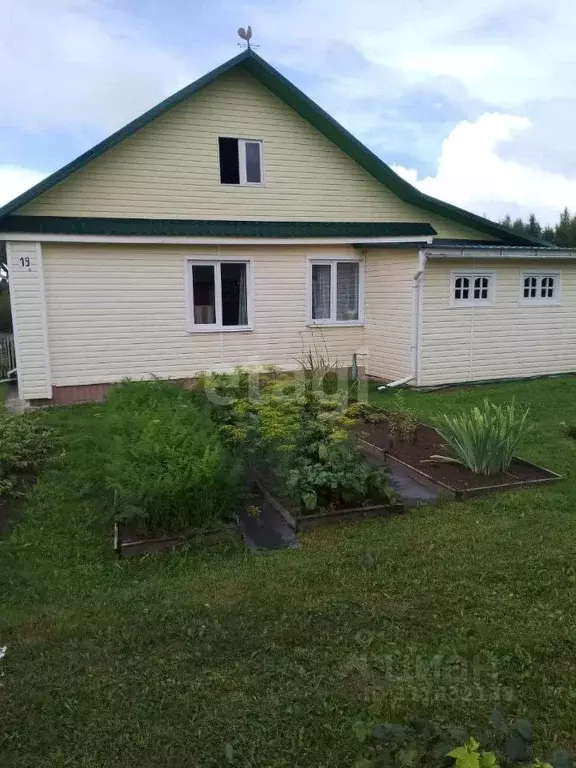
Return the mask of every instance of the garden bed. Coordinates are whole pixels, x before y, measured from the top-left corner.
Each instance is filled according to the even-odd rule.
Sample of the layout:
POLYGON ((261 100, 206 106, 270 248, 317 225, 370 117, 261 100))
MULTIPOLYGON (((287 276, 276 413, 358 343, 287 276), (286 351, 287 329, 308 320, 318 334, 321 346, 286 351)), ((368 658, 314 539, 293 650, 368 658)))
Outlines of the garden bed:
POLYGON ((307 514, 302 513, 280 499, 271 489, 269 479, 260 472, 253 470, 253 479, 264 497, 282 516, 287 523, 296 531, 301 531, 325 524, 333 524, 353 521, 365 518, 386 517, 405 512, 404 504, 398 502, 387 504, 376 504, 367 502, 362 505, 355 504, 350 506, 340 505, 330 509, 323 509, 307 514))
POLYGON ((413 439, 404 441, 392 439, 386 421, 374 424, 365 423, 356 429, 359 444, 366 454, 385 461, 390 465, 401 467, 406 473, 424 485, 438 490, 440 495, 451 498, 461 499, 492 492, 556 482, 562 478, 559 474, 517 457, 512 462, 508 471, 500 474, 480 475, 459 464, 439 461, 428 461, 432 455, 447 455, 447 450, 444 441, 435 429, 424 424, 418 424, 413 439))
POLYGON ((201 546, 219 543, 240 538, 239 526, 235 523, 217 529, 202 531, 191 529, 176 533, 146 531, 128 523, 114 522, 114 551, 121 557, 140 556, 165 552, 170 552, 195 546, 201 546))

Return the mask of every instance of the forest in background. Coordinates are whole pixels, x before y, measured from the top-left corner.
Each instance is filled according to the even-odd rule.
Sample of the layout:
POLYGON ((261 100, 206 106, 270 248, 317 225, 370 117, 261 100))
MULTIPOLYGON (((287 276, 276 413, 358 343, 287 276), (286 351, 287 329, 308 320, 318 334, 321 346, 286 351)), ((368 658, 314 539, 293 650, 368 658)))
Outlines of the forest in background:
POLYGON ((523 234, 527 234, 547 241, 559 247, 564 247, 569 248, 576 247, 576 215, 572 216, 568 208, 565 208, 555 226, 542 226, 532 212, 526 221, 521 218, 513 219, 508 215, 499 221, 499 223, 523 234))

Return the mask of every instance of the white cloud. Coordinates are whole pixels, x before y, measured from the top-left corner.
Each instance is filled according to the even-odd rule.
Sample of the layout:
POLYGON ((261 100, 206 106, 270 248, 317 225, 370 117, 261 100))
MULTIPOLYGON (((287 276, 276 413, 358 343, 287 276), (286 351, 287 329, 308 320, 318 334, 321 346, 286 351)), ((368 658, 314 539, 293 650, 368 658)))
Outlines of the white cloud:
MULTIPOLYGON (((116 128, 182 85, 187 68, 178 52, 170 44, 160 45, 138 32, 138 25, 105 0, 0 0, 0 125, 31 131, 51 129, 74 131, 116 128)), ((201 73, 193 71, 190 80, 201 73)))
POLYGON ((5 204, 42 180, 46 174, 32 169, 9 165, 0 165, 0 206, 5 204))
POLYGON ((423 192, 479 213, 494 217, 521 211, 534 211, 546 222, 556 221, 559 211, 566 206, 576 210, 576 180, 544 169, 536 165, 527 165, 512 159, 505 159, 498 154, 498 146, 531 129, 531 121, 525 117, 496 113, 485 113, 475 122, 462 121, 455 127, 444 141, 435 176, 419 179, 416 170, 393 165, 396 172, 423 192))

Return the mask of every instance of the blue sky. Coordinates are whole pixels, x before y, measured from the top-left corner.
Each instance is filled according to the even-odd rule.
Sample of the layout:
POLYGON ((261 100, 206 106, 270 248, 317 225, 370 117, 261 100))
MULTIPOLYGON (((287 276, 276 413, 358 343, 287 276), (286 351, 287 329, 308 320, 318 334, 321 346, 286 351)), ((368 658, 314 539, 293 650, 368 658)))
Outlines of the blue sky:
POLYGON ((3 22, 0 32, 0 201, 6 201, 80 153, 175 90, 238 53, 237 27, 252 24, 259 53, 326 109, 411 182, 426 192, 492 217, 536 211, 545 221, 553 221, 564 204, 576 211, 576 153, 572 147, 576 126, 576 45, 576 4, 571 0, 409 0, 397 4, 382 0, 263 0, 250 2, 173 0, 0 0, 3 22))

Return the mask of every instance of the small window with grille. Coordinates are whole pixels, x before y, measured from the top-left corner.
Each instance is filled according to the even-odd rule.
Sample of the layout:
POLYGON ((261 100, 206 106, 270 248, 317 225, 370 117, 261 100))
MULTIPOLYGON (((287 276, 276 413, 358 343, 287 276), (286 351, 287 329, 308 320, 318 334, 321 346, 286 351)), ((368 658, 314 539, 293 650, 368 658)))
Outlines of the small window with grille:
POLYGON ((560 278, 559 273, 537 273, 523 273, 521 280, 521 302, 527 304, 555 304, 559 303, 560 278))
POLYGON ((492 303, 493 295, 494 276, 490 274, 462 273, 455 273, 452 277, 452 304, 455 306, 487 305, 492 303))

